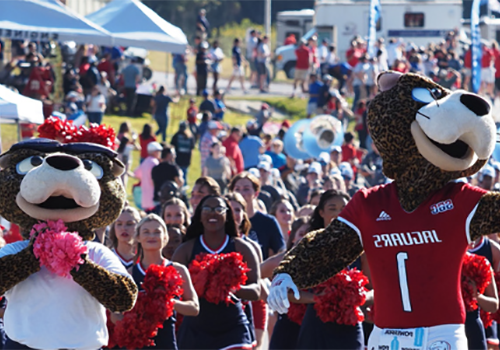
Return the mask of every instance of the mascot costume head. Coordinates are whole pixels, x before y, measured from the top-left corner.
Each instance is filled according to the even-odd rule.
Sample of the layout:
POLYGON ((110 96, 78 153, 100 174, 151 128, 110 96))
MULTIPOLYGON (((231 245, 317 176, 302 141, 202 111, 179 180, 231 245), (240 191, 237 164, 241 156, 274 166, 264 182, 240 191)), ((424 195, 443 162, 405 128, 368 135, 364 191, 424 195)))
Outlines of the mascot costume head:
MULTIPOLYGON (((326 281, 351 264, 364 252, 362 260, 369 269, 374 292, 376 332, 372 333, 368 348, 390 347, 394 336, 382 329, 415 329, 421 327, 427 339, 431 339, 433 326, 452 325, 449 332, 435 339, 435 343, 422 344, 418 349, 430 348, 439 342, 445 342, 453 349, 464 349, 468 347, 464 331, 459 325, 465 322, 465 311, 460 289, 460 275, 462 260, 470 242, 488 234, 500 232, 500 194, 484 190, 456 180, 477 173, 489 160, 496 143, 496 130, 489 103, 478 95, 461 90, 452 91, 445 89, 428 78, 417 74, 404 74, 388 71, 378 76, 379 94, 369 103, 367 121, 371 137, 383 161, 383 172, 393 183, 358 191, 337 218, 324 229, 308 233, 284 258, 281 264, 276 270, 268 301, 271 307, 285 313, 289 304, 285 298, 289 289, 310 288, 326 281)), ((400 338, 400 346, 415 348, 414 343, 402 343, 400 338)))
MULTIPOLYGON (((0 156, 0 216, 20 226, 23 237, 27 240, 9 244, 0 250, 0 295, 5 295, 8 301, 4 319, 6 333, 12 347, 20 344, 29 348, 42 349, 50 348, 95 349, 107 345, 107 336, 105 311, 122 312, 132 309, 137 295, 137 287, 113 252, 99 243, 92 242, 95 229, 105 227, 115 221, 124 206, 126 195, 119 176, 123 173, 124 167, 113 150, 103 145, 85 142, 62 143, 52 139, 34 139, 17 143, 7 152, 0 156), (58 273, 63 265, 60 261, 56 268, 53 254, 67 256, 76 251, 68 242, 74 242, 84 254, 77 256, 73 266, 65 275, 58 273), (47 225, 65 232, 32 229, 41 225, 47 225), (73 235, 62 245, 56 241, 68 236, 73 235)), ((50 119, 45 126, 54 121, 50 119)), ((98 128, 92 127, 90 133, 98 128)))

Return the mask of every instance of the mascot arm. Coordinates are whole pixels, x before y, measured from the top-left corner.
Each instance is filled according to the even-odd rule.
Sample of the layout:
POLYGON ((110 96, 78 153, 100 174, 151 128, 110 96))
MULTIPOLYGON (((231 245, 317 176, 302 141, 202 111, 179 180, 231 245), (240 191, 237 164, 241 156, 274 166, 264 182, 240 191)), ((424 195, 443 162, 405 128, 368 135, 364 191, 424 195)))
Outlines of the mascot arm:
POLYGON ((297 246, 287 253, 281 263, 274 272, 274 275, 285 273, 291 276, 293 281, 299 289, 305 289, 313 287, 327 280, 348 266, 358 258, 363 253, 363 248, 358 235, 352 228, 342 222, 335 220, 325 229, 314 231, 309 233, 299 242, 297 246))
POLYGON ((131 310, 133 308, 138 292, 137 287, 133 280, 128 276, 113 273, 109 271, 85 257, 85 263, 79 266, 78 271, 74 270, 70 272, 75 282, 81 286, 102 304, 106 308, 113 312, 123 312, 131 310))
POLYGON ((470 224, 470 237, 472 241, 478 238, 482 235, 486 235, 500 232, 500 193, 496 192, 488 192, 481 198, 470 224))
POLYGON ((30 246, 22 250, 15 254, 3 256, 0 260, 0 295, 3 295, 7 291, 11 289, 21 282, 27 279, 31 275, 39 271, 40 269, 40 263, 33 253, 31 245, 30 246))

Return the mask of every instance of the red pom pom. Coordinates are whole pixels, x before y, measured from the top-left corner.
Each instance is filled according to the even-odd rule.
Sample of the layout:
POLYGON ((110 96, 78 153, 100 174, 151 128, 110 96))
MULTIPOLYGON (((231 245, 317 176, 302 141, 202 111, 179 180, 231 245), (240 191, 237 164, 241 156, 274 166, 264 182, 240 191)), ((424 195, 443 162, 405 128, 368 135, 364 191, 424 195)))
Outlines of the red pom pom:
POLYGON ((491 267, 489 261, 485 258, 476 254, 466 253, 463 259, 462 266, 461 288, 465 307, 468 312, 478 309, 477 301, 473 296, 473 287, 471 282, 475 283, 478 293, 482 295, 491 281, 491 267))
POLYGON ((56 140, 62 143, 79 142, 87 142, 99 144, 109 148, 114 149, 116 136, 114 129, 108 126, 104 125, 91 124, 88 128, 83 125, 78 128, 73 125, 72 121, 67 120, 63 121, 54 117, 50 117, 43 122, 45 123, 38 127, 39 137, 56 140))
POLYGON ((301 304, 291 303, 290 307, 288 310, 287 315, 289 320, 297 324, 301 325, 306 312, 307 306, 307 304, 301 304))
POLYGON ((139 293, 136 303, 133 309, 125 314, 123 318, 114 325, 114 330, 107 330, 114 333, 107 347, 112 347, 111 344, 116 344, 120 347, 124 347, 128 349, 142 349, 142 348, 155 345, 153 339, 157 335, 158 329, 163 327, 164 321, 173 315, 174 307, 174 298, 182 295, 183 291, 182 287, 183 281, 181 276, 173 266, 165 266, 151 265, 147 270, 142 286, 144 290, 139 293))
POLYGON ((314 306, 318 316, 323 322, 335 322, 339 324, 350 325, 355 325, 365 319, 360 307, 365 303, 367 290, 365 287, 368 283, 367 277, 361 272, 355 269, 351 270, 343 270, 325 282, 315 288, 315 297, 316 302, 314 306))
POLYGON ((481 309, 480 312, 480 317, 483 323, 485 329, 491 326, 493 321, 492 314, 481 309))
POLYGON ((234 252, 226 254, 208 254, 202 253, 196 256, 195 260, 192 261, 189 267, 190 274, 193 281, 193 285, 199 297, 202 297, 209 302, 217 304, 221 302, 228 304, 232 302, 230 295, 238 290, 246 283, 247 279, 246 274, 249 270, 240 253, 234 252))

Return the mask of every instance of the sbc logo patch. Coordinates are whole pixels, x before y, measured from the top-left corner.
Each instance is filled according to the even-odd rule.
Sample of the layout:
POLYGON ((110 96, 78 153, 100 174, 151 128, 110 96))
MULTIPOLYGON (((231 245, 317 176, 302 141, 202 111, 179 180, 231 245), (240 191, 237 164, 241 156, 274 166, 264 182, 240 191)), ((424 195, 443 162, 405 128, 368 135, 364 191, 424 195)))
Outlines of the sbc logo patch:
POLYGON ((434 204, 430 206, 431 214, 435 215, 441 213, 446 212, 444 211, 452 210, 454 207, 453 203, 451 199, 447 199, 449 200, 442 201, 438 203, 434 204))

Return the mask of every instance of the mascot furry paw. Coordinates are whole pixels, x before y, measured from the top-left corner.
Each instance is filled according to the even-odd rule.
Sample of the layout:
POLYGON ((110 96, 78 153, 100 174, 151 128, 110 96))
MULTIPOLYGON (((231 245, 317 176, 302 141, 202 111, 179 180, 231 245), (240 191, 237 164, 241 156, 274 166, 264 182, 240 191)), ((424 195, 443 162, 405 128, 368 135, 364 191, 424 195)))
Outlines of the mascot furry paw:
POLYGON ((36 139, 15 144, 9 151, 0 156, 0 216, 19 225, 26 240, 10 244, 0 250, 0 295, 5 295, 8 301, 4 319, 6 333, 8 337, 6 348, 62 349, 97 349, 108 344, 105 311, 123 312, 132 309, 137 296, 137 287, 118 259, 110 250, 99 243, 91 242, 94 236, 93 230, 110 224, 118 217, 125 202, 125 192, 118 176, 124 171, 124 166, 116 157, 116 153, 101 145, 89 143, 72 143, 64 144, 48 139, 36 139), (87 253, 81 256, 78 267, 71 270, 66 278, 49 271, 37 258, 32 249, 37 236, 30 238, 29 234, 33 226, 49 220, 62 220, 68 231, 77 232, 84 241, 87 253))
POLYGON ((454 180, 474 174, 485 165, 493 151, 496 139, 494 123, 488 102, 477 95, 460 90, 452 92, 419 75, 387 72, 379 76, 378 81, 380 93, 370 102, 367 122, 371 136, 383 160, 383 172, 394 181, 390 184, 359 190, 337 218, 326 229, 309 233, 298 246, 287 254, 275 273, 289 275, 294 282, 282 283, 283 277, 274 279, 269 298, 271 307, 286 311, 287 303, 285 299, 288 289, 312 287, 326 280, 349 265, 364 251, 369 264, 375 300, 375 329, 371 336, 368 348, 390 347, 396 337, 400 348, 427 349, 440 342, 448 344, 448 349, 467 349, 467 343, 464 331, 465 312, 460 291, 460 266, 469 242, 480 236, 500 231, 500 194, 486 191, 454 180))

